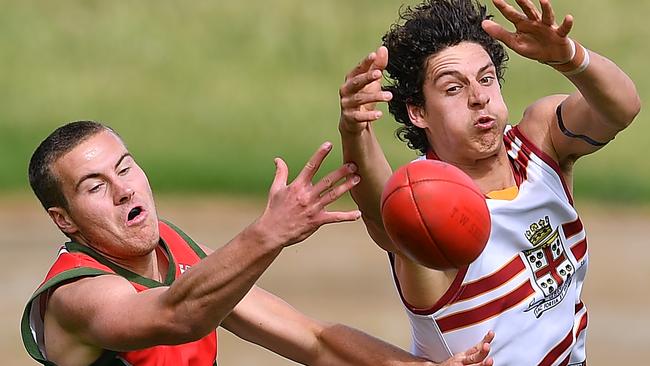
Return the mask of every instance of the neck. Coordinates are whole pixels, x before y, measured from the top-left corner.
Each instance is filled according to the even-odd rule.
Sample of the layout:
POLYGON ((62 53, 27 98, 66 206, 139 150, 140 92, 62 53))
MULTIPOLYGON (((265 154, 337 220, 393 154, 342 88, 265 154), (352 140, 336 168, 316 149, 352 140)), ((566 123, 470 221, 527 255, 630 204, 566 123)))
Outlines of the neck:
POLYGON ((464 171, 477 185, 484 194, 492 191, 501 190, 515 185, 515 182, 511 167, 505 149, 501 148, 496 153, 485 158, 468 161, 456 161, 455 160, 428 154, 429 158, 433 157, 452 164, 464 171))
POLYGON ((477 160, 472 164, 457 166, 471 177, 481 190, 485 194, 492 191, 501 190, 515 185, 515 181, 509 161, 504 151, 499 151, 498 153, 487 158, 477 160))
POLYGON ((146 278, 161 282, 166 274, 166 267, 167 259, 161 248, 159 244, 152 250, 145 254, 139 255, 135 255, 124 257, 112 255, 101 250, 101 249, 87 243, 83 238, 80 237, 72 239, 77 242, 93 249, 107 259, 119 266, 146 278))

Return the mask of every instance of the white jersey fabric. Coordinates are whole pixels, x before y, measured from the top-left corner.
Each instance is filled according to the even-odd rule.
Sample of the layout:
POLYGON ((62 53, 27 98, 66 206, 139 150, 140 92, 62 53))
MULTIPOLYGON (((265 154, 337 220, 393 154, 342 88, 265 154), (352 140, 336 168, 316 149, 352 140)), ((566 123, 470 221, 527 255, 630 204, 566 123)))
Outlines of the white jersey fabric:
MULTIPOLYGON (((585 341, 587 323, 587 310, 579 298, 588 263, 586 235, 569 191, 560 173, 558 164, 527 140, 516 127, 507 126, 504 141, 519 190, 514 200, 487 199, 492 221, 491 233, 485 249, 473 263, 461 269, 450 288, 431 309, 414 309, 403 300, 412 328, 412 353, 440 362, 477 344, 490 329, 496 333, 490 354, 498 366, 517 365, 586 365, 585 341)), ((399 291, 399 281, 394 277, 399 291)))

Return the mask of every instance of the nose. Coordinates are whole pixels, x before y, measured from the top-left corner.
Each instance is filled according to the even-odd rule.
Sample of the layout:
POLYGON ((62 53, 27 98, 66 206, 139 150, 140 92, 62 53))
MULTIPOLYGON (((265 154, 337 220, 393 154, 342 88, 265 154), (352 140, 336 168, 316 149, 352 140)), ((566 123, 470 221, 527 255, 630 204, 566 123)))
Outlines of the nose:
POLYGON ((122 183, 114 184, 114 204, 119 205, 127 203, 131 200, 135 192, 128 184, 122 183))
POLYGON ((490 100, 489 96, 481 85, 477 83, 473 83, 470 87, 470 91, 468 101, 469 107, 472 109, 482 109, 488 104, 490 100))

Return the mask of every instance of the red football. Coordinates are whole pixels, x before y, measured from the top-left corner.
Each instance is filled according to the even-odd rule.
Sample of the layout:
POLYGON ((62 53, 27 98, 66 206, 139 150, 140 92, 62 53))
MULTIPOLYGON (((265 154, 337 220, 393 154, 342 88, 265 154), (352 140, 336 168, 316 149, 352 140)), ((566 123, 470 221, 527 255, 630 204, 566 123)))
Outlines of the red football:
POLYGON ((491 220, 485 197, 468 175, 455 166, 437 160, 419 160, 400 167, 390 178, 385 185, 381 199, 381 212, 385 228, 392 241, 404 254, 414 261, 430 268, 441 270, 456 268, 469 264, 478 257, 486 245, 490 232, 491 220))

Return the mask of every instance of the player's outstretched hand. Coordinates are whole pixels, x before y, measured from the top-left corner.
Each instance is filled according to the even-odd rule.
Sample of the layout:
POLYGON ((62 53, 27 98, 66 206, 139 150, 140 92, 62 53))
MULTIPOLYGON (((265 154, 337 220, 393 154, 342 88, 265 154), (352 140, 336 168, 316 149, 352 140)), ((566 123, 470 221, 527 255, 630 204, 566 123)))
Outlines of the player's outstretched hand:
POLYGON ((339 89, 341 113, 339 125, 339 131, 346 133, 357 133, 367 128, 368 123, 377 120, 382 116, 382 112, 375 109, 376 103, 390 101, 393 94, 387 91, 382 91, 381 82, 382 74, 388 63, 388 51, 386 47, 382 46, 375 51, 369 54, 353 69, 346 75, 344 84, 339 89))
POLYGON ((315 183, 311 182, 325 158, 331 150, 333 145, 329 142, 325 142, 316 151, 296 178, 291 183, 287 185, 288 168, 285 162, 280 158, 275 158, 276 170, 275 177, 270 189, 267 205, 264 212, 257 222, 262 225, 273 241, 280 245, 286 246, 300 242, 315 232, 320 226, 331 223, 357 220, 361 215, 360 211, 327 211, 326 206, 335 201, 360 181, 359 176, 354 174, 357 168, 354 164, 348 163, 331 172, 315 183))
POLYGON ((555 21, 555 15, 550 0, 539 0, 541 11, 529 0, 515 0, 521 9, 520 12, 504 0, 492 0, 497 9, 502 13, 505 18, 515 26, 516 32, 509 32, 502 26, 491 20, 484 20, 482 26, 488 34, 502 42, 508 47, 522 56, 544 63, 562 63, 570 61, 572 57, 572 47, 568 35, 573 25, 573 19, 572 15, 566 15, 559 27, 555 21))
POLYGON ((491 366, 495 364, 492 358, 488 356, 490 349, 490 345, 494 337, 494 332, 489 331, 479 343, 466 351, 455 355, 441 364, 439 366, 463 366, 467 365, 480 366, 491 366))

